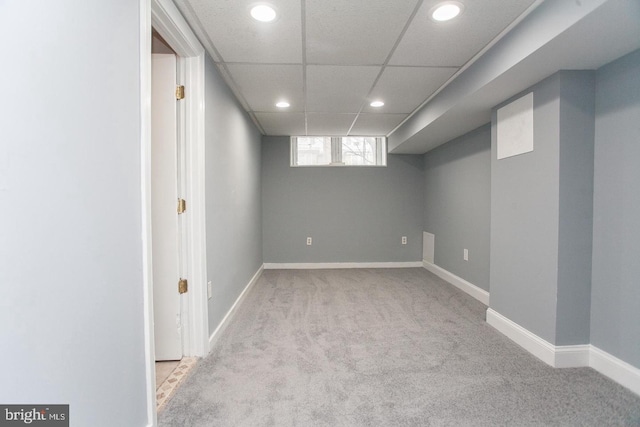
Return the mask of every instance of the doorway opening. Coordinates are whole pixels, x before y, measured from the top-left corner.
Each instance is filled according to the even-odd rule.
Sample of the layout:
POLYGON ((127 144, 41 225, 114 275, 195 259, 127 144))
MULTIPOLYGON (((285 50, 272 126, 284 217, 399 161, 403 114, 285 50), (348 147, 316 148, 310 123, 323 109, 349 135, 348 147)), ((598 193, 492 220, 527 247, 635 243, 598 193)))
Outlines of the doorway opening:
POLYGON ((186 259, 183 228, 185 219, 178 207, 184 193, 181 161, 184 156, 184 142, 178 135, 178 107, 180 100, 176 99, 175 90, 178 83, 176 55, 157 32, 153 31, 152 41, 151 151, 151 203, 154 335, 155 361, 179 360, 183 357, 182 327, 188 320, 182 313, 179 281, 188 276, 185 266, 186 259))
MULTIPOLYGON (((142 239, 144 302, 147 410, 149 425, 157 425, 156 392, 156 359, 154 305, 154 239, 152 198, 154 181, 152 163, 152 30, 156 31, 175 57, 176 80, 185 87, 185 97, 177 106, 176 130, 181 156, 174 179, 175 185, 180 184, 180 195, 187 203, 179 227, 182 238, 176 252, 182 256, 179 275, 188 280, 188 292, 180 294, 178 316, 170 319, 180 332, 178 357, 183 365, 187 358, 205 357, 209 350, 206 274, 206 249, 204 173, 204 49, 174 4, 171 0, 140 0, 140 72, 141 126, 141 178, 143 234, 142 239)), ((173 283, 173 289, 178 292, 178 283, 173 283)), ((173 199, 174 209, 178 200, 173 199)), ((175 87, 173 91, 175 104, 175 87)))
POLYGON ((185 234, 182 230, 184 222, 178 207, 183 193, 181 172, 185 168, 181 161, 184 157, 184 142, 178 136, 178 104, 181 100, 176 98, 177 76, 177 58, 174 51, 154 28, 152 32, 151 109, 151 195, 153 294, 155 369, 157 408, 161 406, 175 390, 182 376, 174 373, 182 372, 183 345, 182 335, 183 323, 189 320, 182 315, 181 296, 178 285, 183 277, 188 277, 185 266, 186 256, 181 250, 186 247, 184 240, 185 234))

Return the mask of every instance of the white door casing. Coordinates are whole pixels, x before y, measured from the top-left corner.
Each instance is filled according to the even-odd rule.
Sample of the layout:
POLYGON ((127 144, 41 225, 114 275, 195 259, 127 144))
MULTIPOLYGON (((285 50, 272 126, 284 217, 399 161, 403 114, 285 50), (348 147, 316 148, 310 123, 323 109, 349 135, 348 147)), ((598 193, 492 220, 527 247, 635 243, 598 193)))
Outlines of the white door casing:
POLYGON ((205 50, 186 22, 172 0, 151 0, 151 24, 177 55, 178 83, 185 86, 185 98, 178 103, 178 130, 181 158, 179 170, 182 196, 187 202, 187 211, 180 216, 184 235, 181 251, 184 259, 183 274, 188 275, 189 291, 182 296, 182 321, 183 355, 204 357, 209 351, 208 310, 206 258, 205 193, 205 86, 204 82, 205 50))
POLYGON ((182 252, 187 254, 184 265, 189 273, 189 292, 183 295, 182 330, 184 356, 205 356, 209 350, 209 345, 206 255, 205 192, 205 124, 204 120, 205 98, 204 94, 205 50, 172 0, 139 0, 140 11, 140 127, 142 236, 141 253, 143 260, 143 282, 144 340, 146 367, 147 427, 157 426, 153 310, 152 237, 151 222, 151 32, 154 27, 177 55, 179 83, 185 85, 186 98, 181 103, 184 114, 178 114, 180 134, 184 136, 185 152, 184 196, 187 201, 186 223, 185 246, 182 252))

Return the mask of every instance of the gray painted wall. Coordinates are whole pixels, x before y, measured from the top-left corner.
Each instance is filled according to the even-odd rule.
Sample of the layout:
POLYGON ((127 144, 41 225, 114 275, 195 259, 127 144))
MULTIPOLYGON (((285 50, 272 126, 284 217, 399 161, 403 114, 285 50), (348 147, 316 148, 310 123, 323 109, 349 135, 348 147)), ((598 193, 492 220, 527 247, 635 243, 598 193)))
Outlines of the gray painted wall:
POLYGON ((422 260, 422 227, 424 184, 422 156, 404 156, 388 155, 388 167, 290 167, 289 137, 264 137, 263 141, 262 172, 262 188, 264 248, 264 263, 370 262, 408 262, 422 260), (408 245, 401 245, 401 236, 408 236, 408 245), (313 246, 306 246, 306 237, 313 237, 313 246))
POLYGON ((551 343, 557 345, 587 344, 590 338, 589 318, 590 314, 593 177, 594 93, 594 73, 587 71, 562 71, 541 82, 526 92, 534 92, 534 151, 496 161, 495 114, 492 140, 491 271, 491 308, 551 343))
POLYGON ((558 254, 559 180, 559 143, 560 77, 556 74, 533 87, 534 99, 534 151, 501 160, 496 160, 496 109, 493 114, 491 167, 491 241, 490 246, 491 308, 551 343, 556 343, 556 310, 558 254))
POLYGON ((491 125, 487 124, 463 136, 449 142, 427 153, 424 157, 425 185, 424 230, 435 235, 435 264, 489 292, 490 211, 491 175, 491 125), (463 251, 466 247, 469 251, 469 261, 463 261, 463 251))
POLYGON ((560 116, 559 189, 560 193, 558 251, 558 283, 557 300, 556 345, 587 344, 590 339, 590 318, 593 199, 593 168, 595 105, 595 73, 586 71, 562 71, 560 75, 560 116))
POLYGON ((206 156, 206 196, 207 264, 208 280, 212 281, 213 295, 209 302, 209 332, 212 333, 262 264, 261 193, 261 135, 219 74, 212 60, 208 56, 205 64, 206 156))
POLYGON ((3 345, 0 354, 0 403, 70 403, 72 426, 145 426, 152 421, 147 419, 143 317, 140 132, 139 3, 126 0, 102 2, 59 1, 51 2, 0 1, 0 34, 6 66, 0 67, 0 81, 7 83, 3 90, 5 101, 0 106, 0 194, 6 203, 0 214, 0 339, 3 345))
POLYGON ((591 312, 591 343, 640 369, 640 263, 638 259, 640 236, 640 186, 640 51, 636 51, 598 70, 596 88, 595 161, 593 237, 592 301, 591 312))

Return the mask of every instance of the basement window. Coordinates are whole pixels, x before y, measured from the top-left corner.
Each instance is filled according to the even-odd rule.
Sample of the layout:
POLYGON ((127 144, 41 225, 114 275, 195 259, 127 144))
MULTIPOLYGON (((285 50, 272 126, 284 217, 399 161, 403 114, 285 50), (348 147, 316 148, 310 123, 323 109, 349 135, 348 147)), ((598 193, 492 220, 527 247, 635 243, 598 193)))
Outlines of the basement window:
POLYGON ((346 136, 341 137, 319 136, 299 136, 291 138, 291 167, 320 166, 386 166, 386 137, 378 137, 346 136))

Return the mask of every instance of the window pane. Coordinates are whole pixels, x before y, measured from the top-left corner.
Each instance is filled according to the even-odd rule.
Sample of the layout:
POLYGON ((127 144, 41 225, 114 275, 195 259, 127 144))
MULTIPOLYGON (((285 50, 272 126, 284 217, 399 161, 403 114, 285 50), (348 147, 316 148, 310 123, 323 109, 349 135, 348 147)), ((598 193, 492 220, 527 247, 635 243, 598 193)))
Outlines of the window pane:
POLYGON ((342 137, 342 160, 345 165, 355 166, 370 165, 377 165, 376 156, 377 152, 376 139, 375 137, 342 137))
POLYGON ((291 153, 290 166, 386 166, 386 137, 320 136, 293 136, 291 140, 291 153))
POLYGON ((331 137, 297 137, 297 142, 296 146, 297 154, 297 160, 296 165, 329 165, 331 162, 331 137))

